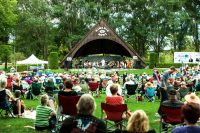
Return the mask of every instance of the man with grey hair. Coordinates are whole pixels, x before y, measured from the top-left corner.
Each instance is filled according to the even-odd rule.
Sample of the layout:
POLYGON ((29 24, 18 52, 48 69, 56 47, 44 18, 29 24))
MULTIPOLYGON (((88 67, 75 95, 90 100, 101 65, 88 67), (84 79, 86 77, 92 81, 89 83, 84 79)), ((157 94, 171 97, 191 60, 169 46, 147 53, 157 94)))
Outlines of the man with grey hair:
POLYGON ((65 132, 72 133, 106 133, 106 127, 105 123, 101 120, 93 116, 93 114, 96 108, 96 104, 94 98, 89 94, 83 94, 79 100, 77 104, 77 108, 78 114, 75 116, 71 116, 65 119, 61 127, 60 132, 61 133, 67 133, 65 132))

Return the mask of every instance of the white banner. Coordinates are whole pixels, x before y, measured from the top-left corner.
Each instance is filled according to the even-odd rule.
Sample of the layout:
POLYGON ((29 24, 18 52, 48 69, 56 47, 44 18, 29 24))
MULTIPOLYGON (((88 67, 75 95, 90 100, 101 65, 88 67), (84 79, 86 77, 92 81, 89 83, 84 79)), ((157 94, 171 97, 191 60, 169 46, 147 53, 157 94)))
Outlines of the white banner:
POLYGON ((174 52, 174 63, 199 63, 200 61, 200 52, 174 52))

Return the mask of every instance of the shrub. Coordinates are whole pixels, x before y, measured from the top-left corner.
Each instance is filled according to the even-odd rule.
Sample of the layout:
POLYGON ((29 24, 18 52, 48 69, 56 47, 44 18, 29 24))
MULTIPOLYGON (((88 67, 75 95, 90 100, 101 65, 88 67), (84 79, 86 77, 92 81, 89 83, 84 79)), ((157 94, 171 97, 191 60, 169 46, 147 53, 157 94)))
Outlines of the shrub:
MULTIPOLYGON (((158 65, 157 63, 157 68, 168 68, 172 66, 173 66, 177 68, 181 67, 183 65, 180 63, 159 63, 158 65)), ((194 63, 192 64, 188 64, 190 67, 199 65, 194 63)))
POLYGON ((51 69, 58 69, 58 64, 59 66, 58 59, 58 53, 56 52, 51 52, 48 59, 49 67, 51 69))
POLYGON ((158 54, 153 52, 151 53, 150 53, 149 66, 149 68, 157 67, 158 61, 158 54))

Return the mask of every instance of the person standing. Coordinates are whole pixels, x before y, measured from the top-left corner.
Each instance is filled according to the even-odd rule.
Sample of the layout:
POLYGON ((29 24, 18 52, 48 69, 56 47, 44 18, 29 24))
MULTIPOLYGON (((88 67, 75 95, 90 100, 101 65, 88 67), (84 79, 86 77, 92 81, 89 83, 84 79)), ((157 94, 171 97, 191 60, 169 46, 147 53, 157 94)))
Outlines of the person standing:
POLYGON ((161 96, 161 103, 166 100, 168 100, 167 88, 169 84, 168 83, 168 79, 171 78, 172 74, 176 72, 176 70, 174 66, 171 66, 170 69, 164 72, 160 82, 160 86, 159 84, 160 88, 161 96))

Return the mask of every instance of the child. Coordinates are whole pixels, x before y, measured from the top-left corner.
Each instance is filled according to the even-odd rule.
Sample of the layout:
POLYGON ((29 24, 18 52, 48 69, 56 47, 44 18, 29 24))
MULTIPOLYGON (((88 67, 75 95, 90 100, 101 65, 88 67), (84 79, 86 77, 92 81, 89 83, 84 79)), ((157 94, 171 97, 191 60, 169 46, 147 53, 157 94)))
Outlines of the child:
POLYGON ((24 112, 25 108, 25 106, 24 101, 20 99, 21 91, 20 90, 16 90, 15 93, 15 100, 13 102, 13 113, 14 115, 18 115, 18 117, 21 117, 24 112))

